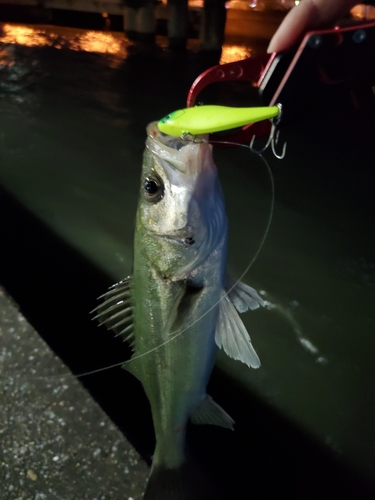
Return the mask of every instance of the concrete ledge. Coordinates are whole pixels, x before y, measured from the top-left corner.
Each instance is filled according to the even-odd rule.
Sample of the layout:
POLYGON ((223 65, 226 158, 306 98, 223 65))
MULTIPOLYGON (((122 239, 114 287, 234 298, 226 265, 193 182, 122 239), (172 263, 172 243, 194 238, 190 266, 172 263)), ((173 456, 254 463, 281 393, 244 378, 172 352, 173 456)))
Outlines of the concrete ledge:
POLYGON ((15 305, 0 287, 0 391, 1 401, 0 424, 0 471, 1 499, 6 500, 105 500, 141 500, 148 475, 148 468, 124 437, 89 394, 22 316, 15 305))

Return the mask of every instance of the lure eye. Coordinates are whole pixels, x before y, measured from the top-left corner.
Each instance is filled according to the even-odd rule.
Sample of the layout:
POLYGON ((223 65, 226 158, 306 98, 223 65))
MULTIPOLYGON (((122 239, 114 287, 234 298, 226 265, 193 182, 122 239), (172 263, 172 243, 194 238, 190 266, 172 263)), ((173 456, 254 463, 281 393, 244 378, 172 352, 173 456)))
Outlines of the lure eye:
POLYGON ((156 202, 160 201, 163 197, 164 192, 163 188, 163 184, 161 180, 158 178, 154 177, 146 178, 144 182, 144 191, 146 200, 152 202, 156 202))

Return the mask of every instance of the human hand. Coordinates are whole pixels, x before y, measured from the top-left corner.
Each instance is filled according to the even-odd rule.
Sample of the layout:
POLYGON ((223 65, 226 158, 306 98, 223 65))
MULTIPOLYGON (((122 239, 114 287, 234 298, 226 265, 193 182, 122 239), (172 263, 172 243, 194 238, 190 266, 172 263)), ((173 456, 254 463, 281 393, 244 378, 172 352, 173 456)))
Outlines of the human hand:
MULTIPOLYGON (((267 52, 279 52, 288 49, 299 41, 301 37, 306 31, 324 26, 339 19, 350 11, 353 6, 359 3, 359 0, 302 0, 299 4, 290 11, 281 24, 271 40, 267 52)), ((372 3, 366 1, 360 3, 372 3)))

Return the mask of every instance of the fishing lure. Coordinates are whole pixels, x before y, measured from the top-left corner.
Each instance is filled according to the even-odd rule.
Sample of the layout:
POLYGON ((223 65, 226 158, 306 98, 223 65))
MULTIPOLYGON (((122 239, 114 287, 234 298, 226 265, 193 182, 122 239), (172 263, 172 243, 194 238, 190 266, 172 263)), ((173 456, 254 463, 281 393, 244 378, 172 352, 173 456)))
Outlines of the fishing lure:
POLYGON ((182 109, 173 112, 162 118, 158 123, 159 130, 165 134, 177 137, 188 135, 198 135, 225 131, 263 120, 277 118, 280 116, 281 110, 279 106, 251 107, 232 107, 216 105, 205 105, 182 109))

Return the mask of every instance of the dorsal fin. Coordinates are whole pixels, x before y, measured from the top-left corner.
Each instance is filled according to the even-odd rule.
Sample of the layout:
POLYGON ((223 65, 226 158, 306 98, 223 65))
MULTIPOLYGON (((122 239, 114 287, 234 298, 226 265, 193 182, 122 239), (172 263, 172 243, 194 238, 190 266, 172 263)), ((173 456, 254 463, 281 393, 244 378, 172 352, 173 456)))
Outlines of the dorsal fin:
POLYGON ((99 326, 104 325, 110 330, 115 332, 116 336, 122 336, 124 340, 132 342, 134 338, 133 325, 133 309, 131 289, 131 285, 132 277, 130 276, 112 286, 107 292, 98 298, 105 300, 90 313, 97 313, 92 319, 97 319, 99 322, 99 326))

